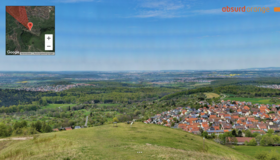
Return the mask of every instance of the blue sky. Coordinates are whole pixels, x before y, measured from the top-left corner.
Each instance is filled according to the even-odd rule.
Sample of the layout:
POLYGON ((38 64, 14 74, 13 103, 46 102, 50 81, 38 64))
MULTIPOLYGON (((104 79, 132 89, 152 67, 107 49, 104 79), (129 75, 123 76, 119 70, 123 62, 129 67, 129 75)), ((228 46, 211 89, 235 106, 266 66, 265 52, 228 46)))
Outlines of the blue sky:
POLYGON ((130 70, 185 70, 216 69, 220 70, 229 69, 238 69, 258 67, 280 67, 280 13, 273 12, 273 7, 280 7, 280 0, 269 0, 265 1, 257 0, 233 0, 229 1, 221 0, 210 1, 206 0, 85 0, 24 0, 1 0, 0 5, 2 6, 0 14, 0 31, 1 40, 0 70, 33 71, 76 71, 80 70, 105 71, 130 70), (56 10, 56 56, 5 56, 5 5, 54 5, 56 10), (222 7, 270 7, 270 13, 222 13, 222 7))

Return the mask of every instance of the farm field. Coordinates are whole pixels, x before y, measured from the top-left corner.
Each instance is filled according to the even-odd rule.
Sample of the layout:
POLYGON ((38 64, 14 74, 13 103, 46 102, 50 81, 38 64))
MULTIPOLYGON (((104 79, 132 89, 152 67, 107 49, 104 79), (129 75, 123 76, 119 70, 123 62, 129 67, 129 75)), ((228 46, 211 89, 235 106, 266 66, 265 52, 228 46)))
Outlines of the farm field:
POLYGON ((207 97, 208 98, 215 98, 221 96, 215 93, 204 93, 207 97))
MULTIPOLYGON (((269 98, 251 98, 235 97, 231 97, 227 98, 227 97, 223 99, 225 100, 232 100, 239 101, 252 102, 253 104, 257 103, 262 104, 273 104, 272 101, 271 103, 269 98)), ((275 104, 280 104, 279 102, 275 104)))
POLYGON ((102 107, 107 106, 116 106, 121 104, 106 103, 104 104, 98 104, 96 105, 102 107))
POLYGON ((72 107, 78 105, 76 104, 49 104, 46 106, 42 107, 42 109, 51 108, 64 107, 68 107, 68 106, 72 107))
POLYGON ((210 83, 195 83, 195 84, 191 86, 196 87, 201 86, 210 85, 210 83))
POLYGON ((205 145, 208 149, 207 151, 203 150, 203 141, 202 137, 185 132, 181 130, 168 128, 163 126, 151 125, 136 122, 132 127, 130 125, 123 123, 118 123, 116 128, 112 124, 82 129, 41 134, 37 138, 33 139, 5 144, 0 154, 0 159, 38 159, 42 160, 47 159, 125 159, 181 159, 222 160, 239 159, 237 160, 248 159, 254 159, 252 157, 225 146, 216 143, 210 140, 205 140, 205 145))

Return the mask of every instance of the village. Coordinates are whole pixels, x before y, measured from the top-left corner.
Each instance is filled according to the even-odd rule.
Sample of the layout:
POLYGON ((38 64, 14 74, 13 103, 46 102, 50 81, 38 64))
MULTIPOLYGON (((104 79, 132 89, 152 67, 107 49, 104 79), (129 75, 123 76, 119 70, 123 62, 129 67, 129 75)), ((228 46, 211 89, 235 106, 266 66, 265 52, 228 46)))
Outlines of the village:
POLYGON ((33 91, 45 92, 50 91, 59 92, 73 88, 84 86, 94 86, 93 84, 77 83, 76 84, 64 85, 48 86, 31 87, 27 87, 18 89, 18 90, 33 91))
POLYGON ((196 109, 189 107, 179 107, 175 109, 161 113, 149 118, 148 120, 144 121, 144 123, 149 124, 155 124, 162 125, 173 128, 178 128, 191 133, 195 134, 200 135, 206 131, 209 136, 214 135, 217 137, 222 134, 233 131, 234 130, 241 133, 241 137, 237 137, 237 144, 245 144, 246 140, 248 143, 253 137, 246 137, 244 131, 250 131, 252 134, 257 133, 261 135, 266 134, 269 130, 273 130, 275 134, 276 133, 280 132, 280 111, 278 111, 279 105, 275 105, 253 104, 249 102, 232 101, 228 100, 226 101, 222 100, 220 104, 210 105, 202 101, 198 103, 205 107, 196 109))

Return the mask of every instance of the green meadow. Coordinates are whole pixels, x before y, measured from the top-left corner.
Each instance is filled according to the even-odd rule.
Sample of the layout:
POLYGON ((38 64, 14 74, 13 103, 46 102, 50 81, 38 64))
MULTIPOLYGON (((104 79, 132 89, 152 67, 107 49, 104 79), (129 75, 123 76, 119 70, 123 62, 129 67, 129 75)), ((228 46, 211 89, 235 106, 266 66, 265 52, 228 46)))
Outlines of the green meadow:
POLYGON ((76 104, 49 104, 46 106, 42 107, 42 109, 49 108, 55 108, 62 107, 60 108, 66 107, 70 107, 68 106, 72 107, 78 105, 76 104))
POLYGON ((100 107, 109 106, 117 106, 121 104, 108 103, 103 103, 105 104, 97 104, 97 106, 102 106, 100 107))
MULTIPOLYGON (((224 100, 231 100, 240 101, 244 102, 242 101, 248 102, 252 102, 253 104, 257 103, 262 104, 273 104, 272 101, 271 103, 269 98, 251 98, 235 97, 230 97, 228 98, 224 98, 224 100)), ((280 103, 276 103, 276 104, 280 104, 280 103)))
POLYGON ((276 147, 270 146, 234 146, 234 150, 235 150, 244 154, 254 157, 257 153, 264 152, 269 152, 275 150, 279 153, 280 151, 280 147, 274 146, 276 147))

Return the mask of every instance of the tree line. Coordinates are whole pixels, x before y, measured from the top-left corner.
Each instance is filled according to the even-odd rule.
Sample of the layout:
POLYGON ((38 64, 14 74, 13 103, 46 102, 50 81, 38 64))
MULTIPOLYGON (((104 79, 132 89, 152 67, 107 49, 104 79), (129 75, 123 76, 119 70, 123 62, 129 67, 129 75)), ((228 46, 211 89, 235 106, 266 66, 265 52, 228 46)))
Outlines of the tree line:
POLYGON ((19 122, 17 120, 12 126, 2 123, 0 123, 0 137, 5 137, 14 136, 25 135, 23 136, 30 135, 39 133, 43 133, 52 132, 52 129, 50 125, 44 122, 37 121, 37 122, 29 124, 24 120, 19 122))
POLYGON ((160 99, 161 101, 164 100, 168 100, 173 98, 182 96, 183 95, 187 95, 203 92, 209 92, 213 91, 213 88, 211 87, 201 87, 203 88, 192 89, 184 91, 177 92, 170 94, 169 94, 165 96, 160 99))

